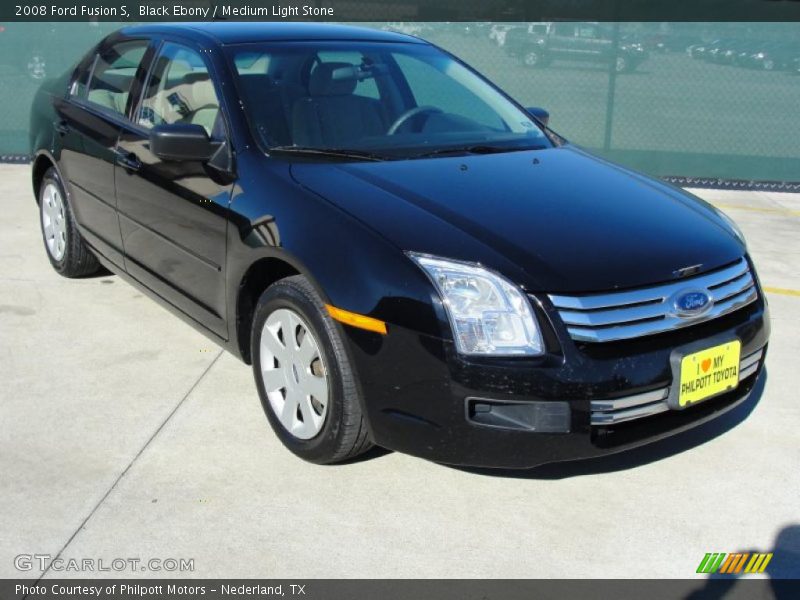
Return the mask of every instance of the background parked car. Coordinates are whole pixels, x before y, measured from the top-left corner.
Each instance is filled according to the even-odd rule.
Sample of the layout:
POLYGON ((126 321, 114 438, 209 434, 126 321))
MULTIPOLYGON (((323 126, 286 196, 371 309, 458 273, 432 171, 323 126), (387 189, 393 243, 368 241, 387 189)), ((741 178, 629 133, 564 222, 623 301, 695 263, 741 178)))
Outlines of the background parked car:
MULTIPOLYGON (((691 45, 699 43, 701 41, 696 37, 698 36, 682 34, 665 34, 661 40, 657 41, 652 49, 663 53, 672 52, 685 52, 691 45)), ((647 44, 644 49, 648 49, 647 44)))
POLYGON ((753 47, 745 57, 740 57, 740 64, 747 67, 760 69, 769 71, 790 69, 795 58, 800 57, 800 44, 795 44, 781 41, 763 43, 753 47))
POLYGON ((555 60, 566 60, 588 62, 613 63, 617 72, 632 71, 647 58, 648 54, 640 41, 629 35, 621 36, 619 45, 615 47, 613 30, 608 24, 560 22, 558 23, 534 23, 523 29, 507 31, 505 38, 505 49, 511 56, 519 56, 525 66, 533 67, 546 65, 555 60))
POLYGON ((737 64, 737 60, 741 53, 752 52, 754 48, 761 44, 761 42, 750 40, 741 40, 733 43, 722 45, 713 52, 713 59, 716 63, 731 65, 737 64))
POLYGON ((716 39, 709 42, 703 42, 690 46, 687 50, 690 57, 697 59, 705 59, 709 53, 727 41, 720 39, 716 39))
POLYGON ((715 63, 724 63, 727 56, 732 56, 737 50, 739 43, 737 40, 721 40, 701 56, 706 60, 715 63))

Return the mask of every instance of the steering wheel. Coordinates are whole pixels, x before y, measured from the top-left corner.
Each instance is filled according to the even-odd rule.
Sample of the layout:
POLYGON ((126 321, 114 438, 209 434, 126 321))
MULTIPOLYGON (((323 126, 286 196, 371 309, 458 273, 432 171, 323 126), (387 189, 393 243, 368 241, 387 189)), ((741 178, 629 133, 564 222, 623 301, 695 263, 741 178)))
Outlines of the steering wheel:
POLYGON ((428 105, 417 106, 402 113, 392 124, 387 131, 387 135, 394 135, 400 127, 401 127, 412 118, 418 115, 425 113, 435 114, 444 112, 442 110, 434 106, 428 105))

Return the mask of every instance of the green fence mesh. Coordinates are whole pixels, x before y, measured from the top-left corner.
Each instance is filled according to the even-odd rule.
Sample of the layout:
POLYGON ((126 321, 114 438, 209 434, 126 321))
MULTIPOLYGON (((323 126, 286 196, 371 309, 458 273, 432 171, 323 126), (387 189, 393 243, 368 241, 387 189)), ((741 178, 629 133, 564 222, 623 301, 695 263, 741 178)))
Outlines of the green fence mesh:
MULTIPOLYGON (((800 181, 800 23, 630 23, 612 24, 574 23, 390 23, 371 26, 403 30, 418 35, 456 54, 502 87, 523 105, 544 107, 551 112, 551 127, 572 141, 612 159, 658 176, 708 177, 755 180, 800 181)), ((64 71, 93 43, 120 25, 113 23, 0 23, 0 155, 28 153, 27 129, 32 95, 43 79, 64 71)))

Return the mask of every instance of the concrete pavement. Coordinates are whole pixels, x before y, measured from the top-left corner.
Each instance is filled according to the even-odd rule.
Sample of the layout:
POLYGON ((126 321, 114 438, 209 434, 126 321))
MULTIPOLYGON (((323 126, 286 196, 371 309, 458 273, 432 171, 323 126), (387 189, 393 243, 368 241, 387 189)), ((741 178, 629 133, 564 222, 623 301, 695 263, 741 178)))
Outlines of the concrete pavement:
MULTIPOLYGON (((378 452, 351 464, 325 467, 306 464, 285 451, 269 428, 258 401, 249 369, 115 276, 69 281, 52 272, 42 247, 27 166, 0 166, 0 352, 0 577, 40 577, 38 565, 28 572, 15 569, 14 558, 21 554, 45 554, 70 559, 194 559, 193 572, 104 572, 104 576, 292 577, 692 577, 703 554, 751 549, 775 552, 773 575, 800 574, 800 473, 799 418, 800 297, 789 292, 800 289, 800 198, 791 195, 700 190, 699 194, 724 208, 743 228, 769 296, 774 326, 767 371, 752 399, 731 414, 699 430, 633 452, 592 461, 547 466, 528 472, 477 472, 447 467, 395 453, 378 452)), ((50 569, 46 577, 81 575, 50 569)))

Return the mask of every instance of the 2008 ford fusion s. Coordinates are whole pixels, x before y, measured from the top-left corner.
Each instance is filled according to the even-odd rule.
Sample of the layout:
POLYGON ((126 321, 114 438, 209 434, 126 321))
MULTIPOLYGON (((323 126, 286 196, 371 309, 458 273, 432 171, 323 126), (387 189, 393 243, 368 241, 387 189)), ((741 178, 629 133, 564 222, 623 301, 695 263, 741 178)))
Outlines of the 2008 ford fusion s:
POLYGON ((399 34, 331 25, 210 23, 129 27, 106 38, 71 71, 39 91, 32 112, 33 180, 46 252, 55 270, 66 277, 87 276, 105 267, 130 281, 253 367, 257 390, 270 424, 286 447, 309 462, 328 463, 355 457, 374 444, 445 463, 517 468, 614 452, 703 424, 746 399, 764 363, 769 332, 767 307, 741 232, 714 207, 671 186, 592 156, 549 130, 543 110, 525 109, 455 57, 419 39, 399 34))

